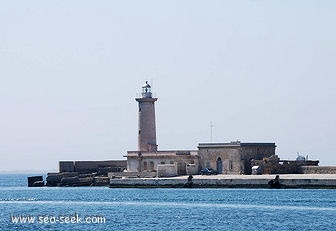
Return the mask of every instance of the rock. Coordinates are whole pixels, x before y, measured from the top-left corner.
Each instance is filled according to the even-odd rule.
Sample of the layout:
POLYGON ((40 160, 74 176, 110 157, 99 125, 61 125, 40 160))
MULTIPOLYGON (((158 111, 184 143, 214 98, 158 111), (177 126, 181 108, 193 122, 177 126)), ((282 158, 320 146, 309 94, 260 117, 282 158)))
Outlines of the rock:
POLYGON ((43 176, 31 176, 33 177, 28 177, 28 187, 40 187, 44 186, 43 176))

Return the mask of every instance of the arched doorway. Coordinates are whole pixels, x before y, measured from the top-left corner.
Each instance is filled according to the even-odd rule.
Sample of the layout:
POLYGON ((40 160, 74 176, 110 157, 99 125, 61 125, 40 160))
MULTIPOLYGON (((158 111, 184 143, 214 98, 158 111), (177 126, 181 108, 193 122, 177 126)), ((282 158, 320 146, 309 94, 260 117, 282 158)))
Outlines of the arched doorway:
POLYGON ((223 170, 223 165, 222 161, 220 157, 219 156, 216 162, 217 164, 217 172, 218 174, 222 174, 223 170))

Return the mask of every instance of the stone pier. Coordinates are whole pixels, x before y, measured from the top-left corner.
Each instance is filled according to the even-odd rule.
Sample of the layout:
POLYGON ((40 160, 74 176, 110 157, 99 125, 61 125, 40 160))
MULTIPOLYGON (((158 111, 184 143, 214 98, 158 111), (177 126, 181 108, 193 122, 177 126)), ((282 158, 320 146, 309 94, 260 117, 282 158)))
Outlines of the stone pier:
MULTIPOLYGON (((271 188, 268 184, 269 181, 274 179, 276 175, 217 175, 207 176, 195 175, 193 179, 193 187, 196 188, 271 188)), ((282 188, 331 188, 336 189, 336 174, 282 174, 284 175, 279 175, 282 188)), ((182 188, 187 182, 188 176, 178 176, 180 177, 160 178, 138 178, 110 179, 110 188, 135 188, 139 187, 150 188, 182 188)))

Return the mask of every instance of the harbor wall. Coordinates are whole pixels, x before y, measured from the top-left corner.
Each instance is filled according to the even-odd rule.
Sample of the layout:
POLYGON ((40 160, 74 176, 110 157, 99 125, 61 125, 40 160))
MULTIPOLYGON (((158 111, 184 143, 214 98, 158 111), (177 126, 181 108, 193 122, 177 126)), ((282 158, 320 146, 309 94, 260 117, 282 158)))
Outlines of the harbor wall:
POLYGON ((127 161, 125 160, 108 160, 104 161, 60 161, 59 164, 59 172, 70 172, 87 173, 100 172, 104 173, 111 172, 116 172, 121 171, 127 168, 127 161))
POLYGON ((301 166, 301 170, 303 174, 336 174, 336 166, 301 166))
MULTIPOLYGON (((192 180, 194 188, 268 188, 270 187, 268 183, 270 180, 274 179, 274 175, 270 177, 256 178, 229 178, 225 179, 205 178, 200 179, 200 178, 192 180)), ((187 179, 181 178, 128 178, 124 179, 110 179, 110 187, 115 188, 124 188, 145 187, 152 188, 150 187, 165 188, 179 188, 183 187, 187 183, 187 179)), ((283 188, 336 188, 336 177, 331 179, 315 178, 293 178, 281 179, 280 175, 280 182, 283 188)))

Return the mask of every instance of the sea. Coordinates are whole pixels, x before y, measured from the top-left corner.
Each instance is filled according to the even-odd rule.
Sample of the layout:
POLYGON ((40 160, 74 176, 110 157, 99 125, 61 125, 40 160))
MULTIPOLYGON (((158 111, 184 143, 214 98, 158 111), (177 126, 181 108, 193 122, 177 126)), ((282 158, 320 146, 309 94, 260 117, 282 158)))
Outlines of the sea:
POLYGON ((0 174, 0 230, 126 230, 130 231, 135 230, 247 230, 251 231, 258 230, 336 230, 336 190, 330 189, 216 189, 211 188, 205 189, 135 188, 81 187, 49 187, 27 188, 27 177, 33 174, 0 174))

